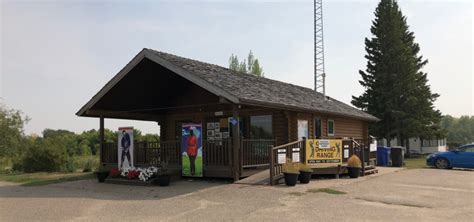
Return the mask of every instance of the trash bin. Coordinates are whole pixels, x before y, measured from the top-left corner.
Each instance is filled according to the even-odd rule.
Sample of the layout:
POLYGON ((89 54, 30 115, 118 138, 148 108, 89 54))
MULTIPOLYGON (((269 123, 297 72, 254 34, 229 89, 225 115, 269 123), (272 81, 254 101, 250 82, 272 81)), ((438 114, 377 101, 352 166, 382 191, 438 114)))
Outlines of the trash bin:
POLYGON ((404 163, 404 159, 405 149, 407 148, 399 146, 398 146, 391 147, 391 149, 390 155, 392 162, 392 166, 395 167, 403 167, 404 163))
POLYGON ((390 161, 390 147, 377 147, 377 165, 380 166, 388 166, 390 161))

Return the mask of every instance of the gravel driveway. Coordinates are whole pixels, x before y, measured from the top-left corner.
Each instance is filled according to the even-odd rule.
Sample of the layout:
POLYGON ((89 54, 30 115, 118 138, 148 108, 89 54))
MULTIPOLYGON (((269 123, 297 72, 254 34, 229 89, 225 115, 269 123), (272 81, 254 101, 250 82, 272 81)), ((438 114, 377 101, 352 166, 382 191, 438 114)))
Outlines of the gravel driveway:
POLYGON ((174 183, 169 187, 147 187, 104 184, 97 183, 93 180, 78 181, 37 187, 24 187, 9 183, 0 182, 0 221, 139 221, 306 221, 471 221, 474 216, 474 172, 470 171, 450 170, 419 169, 406 170, 356 179, 336 179, 314 180, 308 185, 298 185, 294 187, 278 186, 277 187, 235 184, 227 184, 220 181, 182 181, 174 183), (306 191, 329 187, 347 193, 338 195, 319 192, 314 193, 306 191))

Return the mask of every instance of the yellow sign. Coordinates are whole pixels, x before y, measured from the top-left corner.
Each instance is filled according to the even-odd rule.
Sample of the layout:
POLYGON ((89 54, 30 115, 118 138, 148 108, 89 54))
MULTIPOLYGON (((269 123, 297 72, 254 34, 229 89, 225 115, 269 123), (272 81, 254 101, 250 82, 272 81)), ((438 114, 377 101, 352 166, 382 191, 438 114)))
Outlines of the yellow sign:
POLYGON ((342 140, 334 140, 312 139, 308 139, 306 142, 306 164, 316 167, 325 167, 336 166, 342 163, 342 140))

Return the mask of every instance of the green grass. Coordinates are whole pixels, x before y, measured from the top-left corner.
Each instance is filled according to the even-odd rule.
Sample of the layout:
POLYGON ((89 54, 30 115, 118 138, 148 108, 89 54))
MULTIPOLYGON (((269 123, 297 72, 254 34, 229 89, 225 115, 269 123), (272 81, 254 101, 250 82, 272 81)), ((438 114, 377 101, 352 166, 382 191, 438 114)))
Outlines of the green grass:
POLYGON ((295 196, 301 196, 305 194, 301 192, 291 192, 287 194, 289 194, 295 196))
POLYGON ((92 171, 94 171, 98 169, 100 165, 99 160, 99 155, 87 155, 83 156, 74 156, 74 164, 77 170, 82 171, 86 166, 89 161, 91 162, 92 166, 91 172, 92 171))
POLYGON ((426 160, 425 156, 420 156, 422 157, 412 158, 406 158, 405 161, 405 167, 408 169, 413 169, 426 168, 426 160))
POLYGON ((337 195, 346 194, 346 192, 340 191, 334 189, 328 188, 320 188, 318 189, 314 188, 316 189, 311 189, 307 190, 307 192, 312 193, 324 193, 333 194, 337 195))
POLYGON ((39 186, 56 183, 80 180, 89 179, 93 178, 93 173, 49 173, 41 172, 39 173, 20 173, 4 174, 0 174, 0 180, 9 182, 18 183, 24 186, 39 186))
MULTIPOLYGON (((190 164, 188 156, 182 156, 182 162, 183 176, 190 176, 190 164)), ((203 166, 202 160, 202 156, 197 156, 195 162, 195 175, 203 175, 202 172, 202 164, 203 166)))

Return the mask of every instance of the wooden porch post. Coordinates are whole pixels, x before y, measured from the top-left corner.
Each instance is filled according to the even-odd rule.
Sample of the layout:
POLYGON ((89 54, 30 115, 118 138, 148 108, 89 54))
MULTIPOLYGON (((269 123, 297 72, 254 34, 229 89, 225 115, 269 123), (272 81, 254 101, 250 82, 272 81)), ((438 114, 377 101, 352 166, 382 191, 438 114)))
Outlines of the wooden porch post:
POLYGON ((233 162, 232 160, 233 166, 233 170, 234 182, 239 180, 240 178, 240 158, 242 157, 239 157, 241 147, 240 146, 240 128, 239 126, 240 124, 238 116, 238 105, 233 105, 233 119, 237 121, 237 124, 232 124, 232 128, 233 136, 232 134, 233 162))
POLYGON ((103 153, 105 149, 104 146, 105 146, 104 131, 104 117, 102 116, 100 116, 100 126, 99 131, 100 149, 100 157, 101 165, 104 161, 104 157, 103 153))

